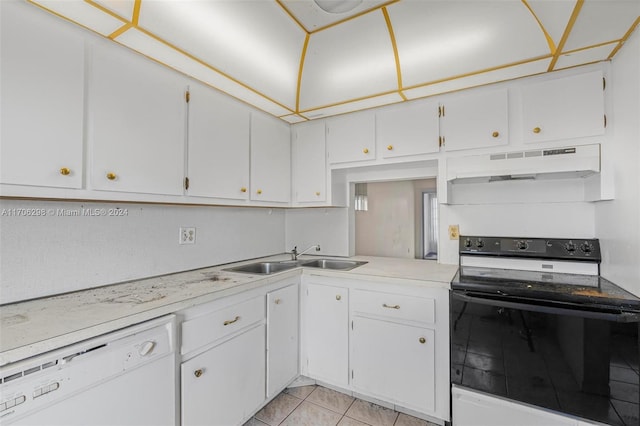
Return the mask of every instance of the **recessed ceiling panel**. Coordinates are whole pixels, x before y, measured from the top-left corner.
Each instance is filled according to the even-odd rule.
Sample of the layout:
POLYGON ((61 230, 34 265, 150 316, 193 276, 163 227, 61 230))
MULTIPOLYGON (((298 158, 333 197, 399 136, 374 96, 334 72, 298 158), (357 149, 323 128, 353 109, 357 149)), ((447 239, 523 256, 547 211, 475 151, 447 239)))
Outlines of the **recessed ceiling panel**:
POLYGON ((81 0, 69 0, 65 1, 53 0, 33 0, 33 2, 70 20, 76 23, 91 29, 101 34, 106 36, 112 33, 126 23, 116 18, 81 0))
POLYGON ((587 47, 602 43, 621 39, 625 34, 640 14, 640 0, 594 0, 592 1, 585 1, 580 12, 569 37, 564 47, 564 51, 587 47))
POLYGON ((129 20, 133 20, 133 16, 135 1, 133 0, 92 0, 97 4, 98 4, 125 19, 129 20))
POLYGON ((445 79, 539 57, 550 53, 546 38, 533 16, 523 3, 514 1, 411 1, 395 3, 388 7, 397 42, 404 87, 445 79))
POLYGON ((526 63, 460 78, 416 88, 404 91, 405 96, 410 99, 415 99, 484 85, 515 79, 520 77, 543 73, 547 71, 551 58, 526 63))
POLYGON ((398 89, 397 75, 392 43, 382 11, 374 11, 358 18, 313 34, 310 37, 305 59, 301 83, 300 110, 306 110, 371 96, 398 89))
POLYGON ((388 2, 388 0, 364 0, 358 4, 358 2, 352 3, 356 6, 351 10, 341 13, 330 13, 323 10, 312 0, 281 0, 281 2, 290 13, 295 16, 300 23, 308 32, 312 32, 366 11, 373 9, 383 4, 388 2))
POLYGON ((552 39, 555 47, 557 47, 564 33, 576 3, 576 1, 559 1, 537 0, 528 0, 527 2, 542 25, 552 39))
POLYGON ((606 60, 611 52, 612 52, 618 43, 614 41, 614 43, 604 45, 588 49, 581 50, 566 54, 560 55, 554 69, 559 69, 571 67, 584 64, 606 60))
POLYGON ((118 38, 118 42, 157 61, 241 100, 249 103, 271 114, 278 116, 291 113, 292 112, 249 90, 199 62, 193 60, 176 50, 136 29, 130 29, 118 38))
POLYGON ((249 86, 268 97, 291 107, 295 105, 298 72, 305 33, 275 1, 143 1, 139 21, 140 26, 244 84, 249 86))

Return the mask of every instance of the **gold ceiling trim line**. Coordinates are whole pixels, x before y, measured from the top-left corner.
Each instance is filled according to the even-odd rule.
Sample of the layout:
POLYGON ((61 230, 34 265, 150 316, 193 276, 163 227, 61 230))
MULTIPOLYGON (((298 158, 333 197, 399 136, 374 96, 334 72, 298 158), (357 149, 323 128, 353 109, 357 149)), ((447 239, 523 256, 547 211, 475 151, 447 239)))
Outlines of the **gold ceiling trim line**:
POLYGON ((290 11, 282 2, 281 0, 275 0, 276 2, 284 11, 305 33, 309 34, 309 32, 303 25, 290 11))
POLYGON ((546 59, 552 58, 552 55, 544 55, 537 57, 519 61, 499 66, 492 67, 472 72, 461 74, 451 77, 441 79, 419 84, 406 87, 403 88, 404 91, 420 88, 432 85, 450 81, 482 74, 489 72, 495 71, 538 61, 546 59))
POLYGON ((112 40, 113 40, 124 33, 130 29, 134 27, 132 23, 126 23, 118 29, 115 31, 106 37, 112 40))
POLYGON ((562 37, 553 56, 553 58, 547 70, 548 71, 552 71, 554 68, 567 41, 579 14, 584 3, 584 0, 577 0, 562 37))
POLYGON ((310 39, 310 35, 307 31, 305 38, 301 54, 297 81, 296 100, 295 111, 298 112, 300 103, 301 85, 302 79, 304 66, 308 45, 310 39))
MULTIPOLYGON (((355 98, 348 100, 311 108, 299 111, 298 114, 304 114, 322 109, 345 105, 355 102, 372 99, 375 98, 392 94, 398 94, 398 91, 395 89, 371 95, 355 98)), ((378 106, 373 106, 371 108, 375 108, 378 106)))
POLYGON ((618 43, 622 40, 618 39, 615 39, 617 40, 612 40, 605 42, 599 43, 592 45, 562 52, 561 56, 569 54, 571 54, 583 51, 608 45, 616 43, 618 43))
MULTIPOLYGON (((183 55, 190 59, 191 59, 208 68, 233 82, 250 91, 292 113, 296 112, 289 107, 267 96, 244 83, 232 77, 226 73, 214 67, 206 62, 187 52, 163 39, 157 36, 151 32, 141 27, 137 26, 136 27, 139 31, 183 55)), ((158 61, 156 62, 163 63, 158 61)))
POLYGON ((532 8, 528 3, 527 0, 521 0, 524 5, 528 9, 535 19, 540 27, 546 39, 549 46, 550 52, 552 55, 556 53, 557 48, 552 38, 544 26, 541 21, 532 8))
POLYGON ((640 24, 640 15, 631 26, 619 42, 618 44, 609 55, 606 59, 611 60, 617 53, 626 42, 632 34, 637 28, 640 24))
POLYGON ((121 21, 126 24, 131 22, 127 20, 128 19, 122 17, 116 13, 92 0, 84 0, 84 2, 90 5, 111 16, 121 21))
MULTIPOLYGON (((552 58, 552 55, 544 55, 499 66, 492 67, 468 73, 458 75, 453 77, 441 79, 401 88, 402 91, 411 90, 437 84, 481 74, 524 64, 552 58)), ((371 99, 392 94, 398 94, 397 90, 392 90, 383 92, 368 96, 361 97, 326 105, 306 109, 298 112, 300 113, 306 113, 337 106, 345 105, 354 102, 371 99)), ((491 82, 471 87, 478 87, 495 83, 491 82)), ((436 94, 420 97, 421 98, 438 95, 436 94)), ((519 77, 514 77, 503 81, 514 79, 519 77)), ((466 88, 461 88, 460 91, 466 88)))
POLYGON ((377 11, 377 10, 395 3, 399 2, 401 0, 392 0, 390 1, 366 10, 360 12, 354 15, 325 26, 316 29, 312 31, 307 31, 311 34, 314 34, 344 23, 358 18, 364 15, 377 11))
POLYGON ((136 27, 138 26, 140 14, 141 6, 141 1, 143 0, 135 0, 132 18, 132 24, 136 27))
POLYGON ((403 85, 402 80, 402 74, 400 60, 395 36, 392 24, 386 7, 382 7, 381 10, 383 14, 387 27, 394 55, 396 68, 397 77, 398 85, 398 93, 405 102, 407 99, 402 90, 403 85))

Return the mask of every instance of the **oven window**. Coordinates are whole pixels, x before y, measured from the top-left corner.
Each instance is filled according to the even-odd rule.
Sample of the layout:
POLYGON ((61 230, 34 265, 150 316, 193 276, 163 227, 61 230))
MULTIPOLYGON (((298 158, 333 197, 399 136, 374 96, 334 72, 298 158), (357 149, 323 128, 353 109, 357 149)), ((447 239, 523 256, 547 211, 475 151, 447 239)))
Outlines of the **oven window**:
POLYGON ((456 300, 454 292, 451 304, 451 381, 458 385, 565 413, 614 425, 639 425, 640 419, 638 323, 618 323, 601 320, 520 310, 456 300))

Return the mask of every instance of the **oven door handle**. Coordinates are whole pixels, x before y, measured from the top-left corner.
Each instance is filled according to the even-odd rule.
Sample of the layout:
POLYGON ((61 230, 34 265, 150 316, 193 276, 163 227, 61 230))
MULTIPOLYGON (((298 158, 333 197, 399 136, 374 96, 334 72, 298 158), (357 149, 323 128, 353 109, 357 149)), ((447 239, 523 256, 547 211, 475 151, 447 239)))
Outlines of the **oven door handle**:
POLYGON ((488 295, 479 293, 452 291, 452 297, 465 302, 515 309, 545 313, 552 314, 556 314, 603 320, 621 323, 627 323, 640 322, 640 313, 608 310, 610 311, 597 310, 581 307, 578 305, 565 304, 561 302, 548 302, 535 299, 533 304, 526 300, 504 295, 500 296, 488 295))

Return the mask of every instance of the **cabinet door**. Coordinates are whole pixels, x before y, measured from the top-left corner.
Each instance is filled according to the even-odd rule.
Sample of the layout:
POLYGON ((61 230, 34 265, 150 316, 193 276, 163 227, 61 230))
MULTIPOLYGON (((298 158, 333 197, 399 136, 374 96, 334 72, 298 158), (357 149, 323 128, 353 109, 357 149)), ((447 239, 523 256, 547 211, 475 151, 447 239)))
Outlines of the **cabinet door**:
POLYGON ((218 426, 239 425, 265 401, 265 326, 261 325, 197 356, 181 365, 182 400, 182 425, 204 425, 218 426))
POLYGON ((439 152, 439 128, 438 103, 433 101, 417 101, 380 110, 376 115, 376 139, 382 153, 382 158, 390 158, 439 152))
POLYGON ((1 91, 0 102, 0 160, 0 183, 73 188, 81 188, 83 177, 84 42, 76 31, 46 14, 30 10, 31 6, 16 2, 1 2, 1 36, 2 44, 0 66, 1 91))
POLYGON ((327 136, 328 156, 330 164, 360 161, 375 160, 376 156, 375 147, 375 115, 370 110, 358 113, 354 113, 330 119, 327 123, 327 136))
POLYGON ((310 377, 336 385, 348 386, 348 290, 340 287, 308 284, 305 307, 305 331, 307 362, 308 373, 310 377))
POLYGON ((495 91, 467 94, 458 96, 442 103, 441 134, 444 139, 444 146, 447 151, 482 148, 504 145, 508 144, 508 103, 507 88, 495 91))
POLYGON ((322 202, 326 200, 327 175, 326 162, 325 126, 324 122, 312 122, 295 126, 293 130, 292 152, 293 186, 294 201, 299 202, 322 202))
POLYGON ((190 85, 190 96, 188 118, 188 159, 189 195, 244 200, 248 199, 249 175, 250 112, 247 107, 209 88, 199 85, 190 85))
POLYGON ((251 199, 257 201, 288 202, 290 198, 291 188, 291 157, 290 130, 289 125, 277 119, 254 113, 251 117, 251 199))
POLYGON ((106 46, 101 44, 95 46, 93 54, 89 109, 91 118, 89 127, 92 156, 91 182, 93 189, 103 190, 178 195, 183 195, 185 136, 185 80, 174 71, 117 46, 106 46))
POLYGON ((299 284, 295 284, 267 294, 267 396, 271 397, 280 391, 298 375, 299 331, 299 284))
POLYGON ((433 330, 366 318, 357 317, 353 320, 351 360, 353 388, 364 393, 390 401, 393 401, 405 407, 423 412, 433 412, 435 408, 435 334, 433 330))
POLYGON ((522 87, 523 141, 529 143, 600 135, 604 134, 604 103, 603 76, 601 71, 587 73, 543 82, 522 87))

